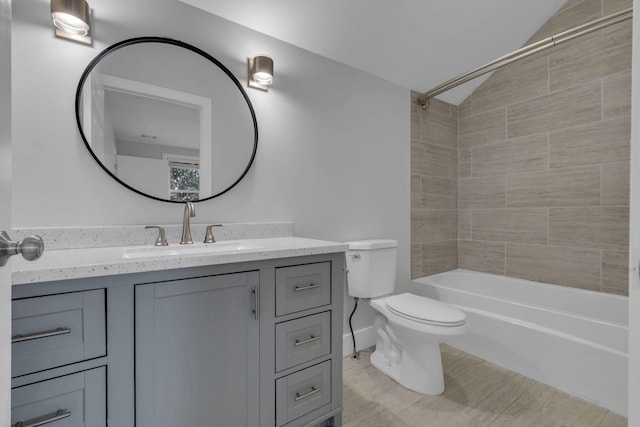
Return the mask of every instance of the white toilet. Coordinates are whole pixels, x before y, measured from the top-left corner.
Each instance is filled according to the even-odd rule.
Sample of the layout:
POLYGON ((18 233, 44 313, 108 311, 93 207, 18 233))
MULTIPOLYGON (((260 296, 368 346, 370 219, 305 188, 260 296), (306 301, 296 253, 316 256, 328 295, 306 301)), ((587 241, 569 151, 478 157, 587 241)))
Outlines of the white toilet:
POLYGON ((408 293, 392 295, 395 288, 396 254, 397 241, 393 240, 365 240, 348 242, 347 262, 348 274, 347 278, 348 294, 354 297, 369 299, 370 305, 380 313, 376 317, 374 326, 377 334, 376 349, 371 358, 371 364, 407 388, 425 394, 433 395, 442 393, 445 389, 439 343, 446 342, 448 338, 465 333, 467 329, 465 312, 440 301, 408 293))

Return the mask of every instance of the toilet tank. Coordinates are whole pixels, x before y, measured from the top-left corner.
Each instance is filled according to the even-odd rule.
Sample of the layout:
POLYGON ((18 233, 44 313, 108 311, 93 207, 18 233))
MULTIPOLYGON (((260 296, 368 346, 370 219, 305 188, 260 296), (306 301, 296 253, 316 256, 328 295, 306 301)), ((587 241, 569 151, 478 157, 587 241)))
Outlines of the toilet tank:
POLYGON ((348 269, 347 284, 349 296, 363 298, 373 298, 393 293, 395 286, 397 241, 391 240, 377 239, 373 240, 367 240, 346 242, 349 247, 346 260, 348 269))

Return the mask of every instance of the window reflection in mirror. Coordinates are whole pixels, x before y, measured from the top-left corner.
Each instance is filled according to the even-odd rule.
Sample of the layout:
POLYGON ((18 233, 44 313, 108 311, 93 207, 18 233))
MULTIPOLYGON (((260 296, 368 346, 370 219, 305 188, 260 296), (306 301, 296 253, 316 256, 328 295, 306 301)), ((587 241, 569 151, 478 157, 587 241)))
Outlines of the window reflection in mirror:
POLYGON ((190 160, 186 158, 169 158, 169 196, 170 200, 179 202, 194 201, 199 201, 200 183, 200 172, 198 160, 194 158, 190 160))

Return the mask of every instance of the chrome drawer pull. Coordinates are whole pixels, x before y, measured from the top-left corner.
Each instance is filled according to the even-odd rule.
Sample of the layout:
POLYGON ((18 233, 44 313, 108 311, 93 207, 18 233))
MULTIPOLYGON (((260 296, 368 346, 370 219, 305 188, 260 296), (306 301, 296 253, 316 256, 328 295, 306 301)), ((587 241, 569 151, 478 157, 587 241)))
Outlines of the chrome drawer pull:
POLYGON ((316 388, 312 386, 310 391, 301 395, 298 393, 296 393, 295 402, 297 402, 301 400, 309 397, 321 391, 323 389, 321 388, 316 388))
POLYGON ((312 284, 307 286, 301 287, 296 286, 293 290, 293 292, 297 292, 309 290, 321 287, 321 285, 317 284, 312 284))
POLYGON ((59 335, 68 334, 71 332, 71 328, 60 327, 55 329, 51 330, 22 335, 17 335, 13 336, 11 342, 16 343, 31 340, 45 338, 59 335))
POLYGON ((53 422, 66 418, 71 416, 71 412, 66 409, 60 409, 55 412, 39 417, 26 421, 20 421, 15 424, 14 427, 36 427, 53 422))
POLYGON ((321 339, 320 335, 316 337, 316 336, 311 335, 310 338, 306 339, 307 340, 300 341, 296 339, 295 344, 294 342, 294 347, 297 347, 303 345, 308 344, 321 339))

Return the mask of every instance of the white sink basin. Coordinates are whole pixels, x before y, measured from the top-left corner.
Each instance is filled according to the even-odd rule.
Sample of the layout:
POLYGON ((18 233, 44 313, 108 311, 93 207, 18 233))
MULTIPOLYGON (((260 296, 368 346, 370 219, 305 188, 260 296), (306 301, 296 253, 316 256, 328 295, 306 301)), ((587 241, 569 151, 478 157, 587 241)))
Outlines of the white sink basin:
POLYGON ((200 255, 230 253, 256 249, 260 248, 256 245, 241 241, 224 241, 215 243, 205 244, 199 243, 195 244, 185 245, 155 246, 149 246, 132 248, 124 250, 123 258, 127 259, 142 258, 179 256, 200 255))

